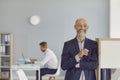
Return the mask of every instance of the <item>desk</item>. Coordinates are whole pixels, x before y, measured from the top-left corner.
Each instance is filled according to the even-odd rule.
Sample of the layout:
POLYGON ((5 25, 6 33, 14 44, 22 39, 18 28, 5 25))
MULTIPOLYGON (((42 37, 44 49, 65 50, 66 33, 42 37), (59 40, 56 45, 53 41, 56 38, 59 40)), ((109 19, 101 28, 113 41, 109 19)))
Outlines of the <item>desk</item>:
POLYGON ((11 68, 10 78, 12 78, 9 80, 13 80, 13 76, 12 73, 13 75, 13 70, 23 69, 24 70, 38 70, 38 79, 40 80, 40 65, 34 64, 21 64, 17 65, 12 65, 11 68))

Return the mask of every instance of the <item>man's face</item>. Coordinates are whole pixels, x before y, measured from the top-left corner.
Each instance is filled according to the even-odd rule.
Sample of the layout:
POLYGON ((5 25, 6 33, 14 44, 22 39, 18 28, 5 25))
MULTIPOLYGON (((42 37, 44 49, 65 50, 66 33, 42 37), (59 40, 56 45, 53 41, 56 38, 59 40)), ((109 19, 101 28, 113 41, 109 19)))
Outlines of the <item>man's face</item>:
POLYGON ((45 52, 47 48, 48 47, 43 46, 45 47, 41 46, 40 45, 40 50, 43 52, 45 52))
POLYGON ((83 19, 80 19, 78 20, 77 21, 74 27, 75 27, 76 30, 78 35, 80 35, 82 37, 83 35, 84 37, 88 29, 87 21, 83 19))

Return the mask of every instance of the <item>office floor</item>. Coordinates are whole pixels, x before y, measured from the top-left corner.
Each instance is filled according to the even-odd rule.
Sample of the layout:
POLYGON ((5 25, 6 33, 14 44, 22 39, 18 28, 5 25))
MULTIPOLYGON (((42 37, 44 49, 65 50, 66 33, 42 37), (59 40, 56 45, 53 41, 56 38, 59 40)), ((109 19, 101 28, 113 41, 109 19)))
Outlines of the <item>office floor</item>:
MULTIPOLYGON (((65 80, 63 79, 57 79, 57 78, 54 80, 65 80)), ((46 79, 41 79, 44 80, 50 80, 48 78, 46 79)), ((29 79, 32 80, 36 80, 34 79, 29 79)))
MULTIPOLYGON (((61 79, 57 78, 54 80, 65 80, 63 78, 59 78, 61 79)), ((49 80, 49 78, 44 78, 41 80, 49 80)), ((36 80, 34 79, 28 79, 31 80, 36 80)))
MULTIPOLYGON (((64 78, 62 77, 56 77, 55 80, 64 80, 64 78)), ((36 80, 36 78, 34 77, 28 77, 28 80, 36 80)), ((49 80, 49 77, 43 77, 42 80, 49 80)), ((19 80, 17 77, 16 79, 12 79, 15 80, 19 80)))
MULTIPOLYGON (((64 80, 64 77, 62 76, 58 76, 54 78, 57 80, 64 80)), ((41 79, 45 80, 49 80, 49 77, 44 77, 41 79)))
MULTIPOLYGON (((63 79, 55 79, 58 80, 65 80, 63 79)), ((34 79, 28 79, 31 80, 36 80, 34 79)), ((47 79, 42 79, 45 80, 49 80, 47 79)))

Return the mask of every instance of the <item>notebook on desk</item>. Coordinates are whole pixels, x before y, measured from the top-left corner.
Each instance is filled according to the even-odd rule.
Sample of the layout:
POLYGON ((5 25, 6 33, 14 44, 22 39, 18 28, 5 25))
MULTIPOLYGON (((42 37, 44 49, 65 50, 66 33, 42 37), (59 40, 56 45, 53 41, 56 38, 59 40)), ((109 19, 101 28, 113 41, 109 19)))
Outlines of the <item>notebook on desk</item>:
POLYGON ((21 58, 17 60, 17 64, 31 64, 31 60, 30 59, 26 59, 24 56, 23 52, 21 55, 22 55, 22 58, 21 58))
POLYGON ((22 57, 23 59, 25 64, 34 64, 35 62, 36 61, 38 60, 36 59, 31 59, 33 58, 28 59, 27 60, 22 52, 22 57))
POLYGON ((31 59, 26 59, 23 53, 22 52, 22 57, 25 65, 26 64, 31 64, 31 59))

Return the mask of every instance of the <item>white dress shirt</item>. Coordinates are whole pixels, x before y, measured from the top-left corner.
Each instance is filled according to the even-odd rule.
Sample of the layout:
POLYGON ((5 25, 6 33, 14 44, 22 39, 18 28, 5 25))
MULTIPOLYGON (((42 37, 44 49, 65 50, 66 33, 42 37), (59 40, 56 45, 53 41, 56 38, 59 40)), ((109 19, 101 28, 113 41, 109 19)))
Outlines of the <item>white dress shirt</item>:
MULTIPOLYGON (((78 63, 79 61, 79 63, 75 65, 76 68, 80 68, 80 59, 81 60, 77 54, 75 57, 75 58, 78 63)), ((79 40, 78 42, 79 48, 81 51, 84 47, 84 41, 81 43, 79 40)), ((78 80, 85 80, 85 75, 83 69, 81 72, 80 79, 78 80)))
POLYGON ((54 52, 48 48, 44 53, 45 56, 43 60, 41 62, 40 60, 40 65, 45 66, 47 67, 45 68, 56 69, 58 68, 58 61, 56 56, 54 52))

